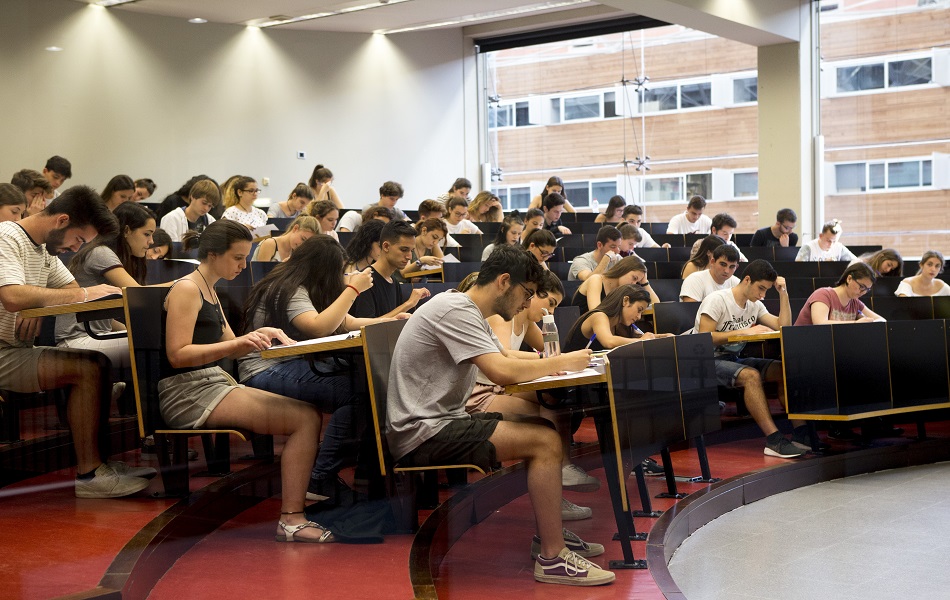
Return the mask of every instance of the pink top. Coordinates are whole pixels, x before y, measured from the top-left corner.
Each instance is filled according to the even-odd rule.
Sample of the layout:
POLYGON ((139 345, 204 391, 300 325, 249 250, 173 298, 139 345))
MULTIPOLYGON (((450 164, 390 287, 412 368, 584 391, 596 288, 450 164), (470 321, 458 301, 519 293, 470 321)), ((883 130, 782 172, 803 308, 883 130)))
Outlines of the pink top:
POLYGON ((832 321, 854 321, 860 319, 865 306, 860 299, 852 299, 845 306, 841 302, 833 287, 825 287, 814 291, 809 297, 793 325, 812 325, 811 305, 818 301, 829 307, 828 319, 832 321))

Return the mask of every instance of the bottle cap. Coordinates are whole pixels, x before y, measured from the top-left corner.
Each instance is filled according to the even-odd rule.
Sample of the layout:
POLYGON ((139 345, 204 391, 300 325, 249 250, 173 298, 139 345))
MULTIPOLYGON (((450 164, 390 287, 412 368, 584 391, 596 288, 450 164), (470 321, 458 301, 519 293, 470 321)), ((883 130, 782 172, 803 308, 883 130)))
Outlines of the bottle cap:
POLYGON ((542 318, 542 322, 545 323, 554 323, 554 316, 550 314, 544 314, 542 318))

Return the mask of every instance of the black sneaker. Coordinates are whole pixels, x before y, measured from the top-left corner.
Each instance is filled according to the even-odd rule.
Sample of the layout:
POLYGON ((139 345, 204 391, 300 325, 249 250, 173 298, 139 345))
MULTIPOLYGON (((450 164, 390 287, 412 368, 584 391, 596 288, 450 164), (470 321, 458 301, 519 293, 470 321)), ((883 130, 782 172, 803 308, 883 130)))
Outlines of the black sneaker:
POLYGON ((352 497, 353 491, 339 476, 334 477, 318 478, 311 478, 306 495, 306 499, 312 501, 324 502, 332 505, 337 505, 346 498, 352 497))
POLYGON ((641 465, 644 475, 649 476, 661 476, 665 475, 665 467, 650 457, 647 457, 642 461, 641 465))
POLYGON ((767 438, 764 450, 764 455, 782 458, 799 458, 805 455, 806 451, 798 447, 783 436, 778 439, 779 440, 771 444, 767 438))

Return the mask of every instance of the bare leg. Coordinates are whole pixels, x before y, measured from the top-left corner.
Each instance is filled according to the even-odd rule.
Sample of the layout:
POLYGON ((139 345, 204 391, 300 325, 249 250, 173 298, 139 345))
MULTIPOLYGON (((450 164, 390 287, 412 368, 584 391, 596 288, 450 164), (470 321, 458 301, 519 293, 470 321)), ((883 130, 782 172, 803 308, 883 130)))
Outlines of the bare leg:
POLYGON ((538 403, 535 394, 528 392, 511 395, 499 395, 494 397, 488 407, 489 411, 502 413, 506 418, 520 415, 539 416, 546 419, 555 425, 561 439, 563 459, 562 457, 562 467, 570 464, 570 430, 569 425, 565 418, 565 413, 545 408, 538 403))
POLYGON ((67 416, 72 434, 77 457, 78 473, 86 473, 95 469, 102 463, 98 442, 102 406, 108 407, 110 386, 109 377, 111 366, 108 358, 99 352, 65 349, 51 349, 42 353, 38 361, 39 383, 42 390, 50 390, 64 387, 68 388, 67 416))
MULTIPOLYGON (((283 515, 282 520, 290 526, 308 521, 303 513, 306 491, 317 450, 317 443, 321 425, 321 416, 310 404, 252 388, 237 388, 228 394, 213 411, 206 422, 207 427, 238 427, 248 429, 257 433, 289 436, 285 444, 281 460, 282 500, 281 512, 298 514, 283 515)), ((297 533, 299 537, 319 537, 323 532, 317 529, 305 529, 297 533)))
POLYGON ((762 385, 762 380, 758 371, 748 367, 742 369, 737 376, 735 386, 744 388, 744 400, 751 416, 766 436, 770 435, 778 430, 771 416, 762 385))
POLYGON ((496 448, 497 458, 502 461, 522 459, 526 463, 528 492, 534 509, 537 528, 541 541, 541 555, 549 558, 557 556, 564 547, 560 509, 562 496, 561 477, 561 452, 559 439, 556 432, 546 427, 535 425, 501 421, 489 439, 496 448))

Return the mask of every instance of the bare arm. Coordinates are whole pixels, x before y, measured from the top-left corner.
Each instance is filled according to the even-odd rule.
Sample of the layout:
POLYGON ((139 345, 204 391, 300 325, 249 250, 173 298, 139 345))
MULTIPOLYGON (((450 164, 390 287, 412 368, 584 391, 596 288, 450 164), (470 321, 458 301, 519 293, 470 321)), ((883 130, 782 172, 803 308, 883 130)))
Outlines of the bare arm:
POLYGON ((426 298, 430 296, 431 293, 428 289, 419 287, 421 288, 414 288, 411 293, 409 298, 402 304, 393 310, 382 316, 395 318, 402 313, 405 313, 414 308, 422 298, 426 298))
POLYGON ((771 331, 770 328, 764 325, 758 325, 745 329, 719 332, 715 330, 716 326, 716 321, 708 315, 704 314, 701 317, 699 331, 701 333, 710 333, 711 335, 713 344, 717 346, 727 343, 728 338, 737 335, 749 335, 771 331))
POLYGON ((498 385, 506 385, 528 381, 551 374, 564 371, 578 371, 587 367, 591 350, 581 350, 554 357, 528 361, 506 356, 499 352, 484 354, 473 358, 472 362, 492 381, 498 385))
POLYGON ((589 317, 587 323, 589 323, 592 333, 596 335, 597 341, 605 348, 610 349, 635 342, 641 339, 652 339, 653 334, 645 334, 645 338, 629 338, 615 335, 612 333, 608 317, 603 313, 595 313, 589 317))
POLYGON ((598 276, 589 277, 586 283, 587 287, 585 295, 586 294, 588 310, 594 310, 601 302, 603 291, 603 278, 599 274, 598 276))
POLYGON ((306 312, 295 317, 291 322, 298 330, 312 338, 317 338, 329 335, 343 323, 350 332, 362 326, 375 323, 376 319, 355 319, 347 314, 359 294, 364 292, 372 287, 372 280, 371 269, 367 268, 346 278, 347 284, 357 288, 345 287, 338 298, 321 312, 315 310, 306 312))
POLYGON ((8 312, 18 312, 25 309, 81 302, 85 300, 95 300, 111 294, 120 294, 121 290, 111 285, 105 284, 84 288, 86 292, 74 281, 61 288, 49 288, 26 285, 8 285, 0 288, 0 302, 8 312))
POLYGON ((791 311, 785 278, 780 276, 777 279, 774 286, 779 294, 780 302, 780 311, 777 317, 771 314, 763 315, 758 321, 774 330, 777 331, 783 326, 790 326, 792 323, 792 318, 791 311))
POLYGON ((275 238, 268 238, 259 244, 256 258, 254 260, 257 262, 271 262, 277 250, 277 243, 275 238))
POLYGON ((117 267, 110 269, 102 274, 108 283, 117 287, 139 287, 139 283, 122 267, 117 267))

